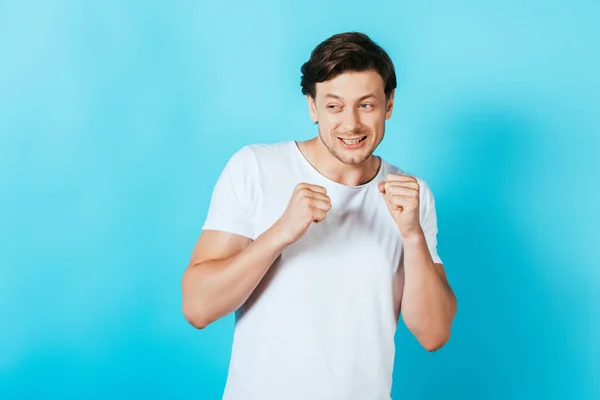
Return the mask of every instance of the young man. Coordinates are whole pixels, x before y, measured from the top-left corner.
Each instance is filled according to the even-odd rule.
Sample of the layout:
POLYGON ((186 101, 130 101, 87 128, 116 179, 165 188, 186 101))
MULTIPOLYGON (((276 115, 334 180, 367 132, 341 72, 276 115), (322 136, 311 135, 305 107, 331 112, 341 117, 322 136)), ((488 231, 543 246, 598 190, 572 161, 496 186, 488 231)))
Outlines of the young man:
POLYGON ((224 396, 225 400, 369 400, 390 399, 395 348, 394 336, 400 313, 407 327, 427 350, 434 351, 448 341, 457 303, 436 250, 437 225, 434 198, 426 183, 372 154, 384 137, 385 121, 391 117, 396 85, 395 68, 386 52, 363 33, 336 34, 318 45, 302 68, 302 91, 307 97, 311 119, 318 124, 318 136, 308 141, 245 146, 230 159, 213 190, 208 216, 183 278, 183 314, 198 329, 235 311, 236 319, 231 362, 224 396))

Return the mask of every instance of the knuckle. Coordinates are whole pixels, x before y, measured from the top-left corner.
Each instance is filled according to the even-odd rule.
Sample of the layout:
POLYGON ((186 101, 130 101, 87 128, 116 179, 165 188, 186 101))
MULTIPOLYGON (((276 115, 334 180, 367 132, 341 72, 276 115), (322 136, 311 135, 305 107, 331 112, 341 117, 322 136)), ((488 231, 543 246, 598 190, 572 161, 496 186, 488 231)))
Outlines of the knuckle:
POLYGON ((299 191, 299 196, 303 197, 304 198, 310 198, 311 196, 311 191, 305 188, 299 191))

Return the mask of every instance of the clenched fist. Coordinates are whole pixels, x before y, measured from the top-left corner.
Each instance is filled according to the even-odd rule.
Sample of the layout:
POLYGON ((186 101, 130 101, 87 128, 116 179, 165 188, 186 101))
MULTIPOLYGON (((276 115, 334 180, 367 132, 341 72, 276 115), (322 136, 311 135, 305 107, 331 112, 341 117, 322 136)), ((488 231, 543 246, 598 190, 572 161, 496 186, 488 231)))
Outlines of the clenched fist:
POLYGON ((415 177, 396 174, 390 174, 386 176, 387 181, 379 182, 378 189, 383 195, 389 210, 397 225, 403 238, 406 238, 412 235, 422 233, 419 216, 420 205, 419 196, 419 185, 415 177))
POLYGON ((300 239, 308 229, 311 223, 317 223, 325 219, 328 212, 331 208, 330 198, 327 196, 325 187, 304 183, 300 183, 295 188, 292 196, 282 216, 276 223, 279 235, 286 245, 290 245, 300 239))

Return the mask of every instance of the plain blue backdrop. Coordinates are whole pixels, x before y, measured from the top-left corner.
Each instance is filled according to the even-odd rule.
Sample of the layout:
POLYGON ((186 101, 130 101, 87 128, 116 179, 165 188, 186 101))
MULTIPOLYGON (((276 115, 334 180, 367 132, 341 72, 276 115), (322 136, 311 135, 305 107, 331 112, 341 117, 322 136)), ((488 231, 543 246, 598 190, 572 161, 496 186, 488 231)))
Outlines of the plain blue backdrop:
POLYGON ((598 236, 600 120, 600 4, 596 1, 303 1, 205 2, 183 1, 0 1, 0 399, 219 399, 225 384, 233 329, 232 315, 199 332, 186 323, 180 309, 180 280, 203 222, 214 183, 229 157, 244 144, 309 138, 317 134, 300 91, 300 67, 316 44, 335 33, 352 30, 364 31, 388 51, 396 65, 398 80, 395 111, 378 154, 428 181, 436 197, 439 222, 439 251, 460 304, 450 342, 439 352, 427 353, 400 323, 398 327, 393 399, 600 399, 600 352, 598 236))

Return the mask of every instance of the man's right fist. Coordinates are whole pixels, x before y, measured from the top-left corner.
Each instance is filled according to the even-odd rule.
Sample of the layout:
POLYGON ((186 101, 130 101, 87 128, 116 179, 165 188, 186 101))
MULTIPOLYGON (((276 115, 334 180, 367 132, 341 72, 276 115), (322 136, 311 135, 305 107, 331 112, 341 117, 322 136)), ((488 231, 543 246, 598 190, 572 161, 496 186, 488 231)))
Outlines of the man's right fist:
POLYGON ((276 223, 278 232, 281 239, 288 245, 294 243, 301 238, 308 229, 311 223, 317 223, 325 219, 328 212, 331 208, 330 198, 327 196, 325 187, 304 183, 300 183, 295 188, 292 196, 283 214, 276 223))

